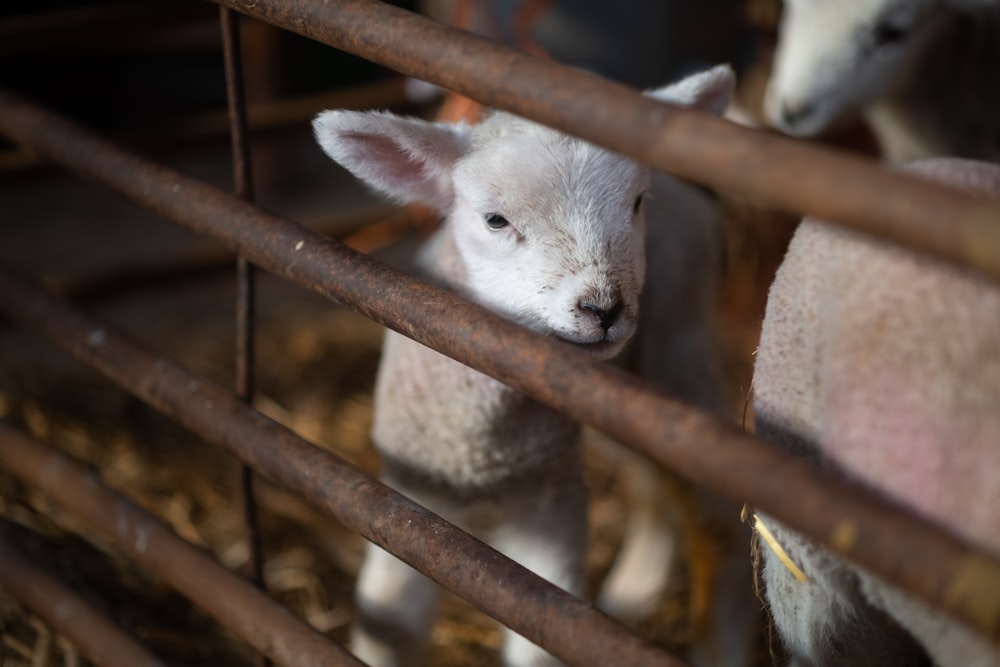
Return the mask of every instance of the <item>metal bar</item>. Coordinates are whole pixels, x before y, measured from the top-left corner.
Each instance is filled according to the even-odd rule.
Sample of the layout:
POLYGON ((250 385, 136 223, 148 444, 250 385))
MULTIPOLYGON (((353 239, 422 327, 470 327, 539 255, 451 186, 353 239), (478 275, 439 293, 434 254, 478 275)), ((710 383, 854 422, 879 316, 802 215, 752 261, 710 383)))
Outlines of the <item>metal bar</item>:
MULTIPOLYGON (((219 7, 219 16, 222 39, 233 169, 234 192, 242 199, 252 202, 254 198, 250 151, 247 129, 246 99, 241 55, 240 16, 225 7, 219 7)), ((252 404, 254 394, 255 270, 245 257, 238 255, 236 263, 235 345, 235 394, 245 403, 252 404)), ((240 463, 239 480, 239 493, 242 501, 244 530, 248 546, 247 572, 259 588, 265 589, 262 553, 262 540, 254 491, 254 474, 252 468, 240 463)), ((265 666, 269 663, 264 659, 260 664, 265 666)))
MULTIPOLYGON (((463 299, 409 277, 329 239, 251 205, 227 193, 114 146, 56 114, 0 90, 0 130, 39 153, 75 171, 101 181, 132 200, 192 230, 215 239, 246 256, 265 269, 308 288, 500 380, 670 467, 689 479, 739 501, 745 501, 994 639, 1000 636, 1000 559, 916 517, 867 488, 786 454, 726 423, 671 399, 635 378, 555 341, 533 333, 463 299), (854 541, 837 540, 843 534, 856 534, 854 541)), ((31 312, 29 301, 19 306, 1 289, 0 300, 9 311, 31 312)))
POLYGON ((166 663, 161 661, 128 635, 97 609, 79 596, 67 585, 31 562, 0 535, 0 587, 6 588, 13 596, 21 600, 66 637, 92 662, 103 667, 166 667, 166 663))
POLYGON ((946 187, 885 169, 872 161, 747 128, 707 115, 659 103, 628 87, 587 72, 519 53, 482 37, 458 30, 375 0, 213 0, 238 11, 460 93, 488 105, 511 111, 635 158, 657 168, 726 191, 752 196, 781 209, 818 216, 977 269, 1000 280, 1000 207, 946 187))
MULTIPOLYGON (((297 491, 352 529, 387 549, 479 608, 572 665, 683 666, 678 660, 634 634, 593 607, 558 588, 332 454, 305 441, 286 428, 246 406, 235 395, 138 346, 104 322, 88 316, 56 298, 0 269, 0 310, 73 353, 78 358, 210 442, 224 446, 256 470, 297 491)), ((209 585, 219 603, 240 604, 209 585)), ((138 554, 130 542, 129 553, 137 558, 156 550, 149 548, 138 554)), ((177 581, 178 586, 204 586, 204 582, 177 581)), ((109 512, 106 519, 113 524, 115 514, 109 512)))
MULTIPOLYGON (((309 667, 328 666, 360 667, 362 663, 243 579, 216 562, 209 554, 179 538, 166 524, 106 486, 99 477, 77 461, 0 421, 0 460, 4 469, 40 491, 86 524, 88 528, 115 544, 125 554, 197 604, 255 648, 282 665, 309 667)), ((102 344, 92 338, 91 344, 102 344)))

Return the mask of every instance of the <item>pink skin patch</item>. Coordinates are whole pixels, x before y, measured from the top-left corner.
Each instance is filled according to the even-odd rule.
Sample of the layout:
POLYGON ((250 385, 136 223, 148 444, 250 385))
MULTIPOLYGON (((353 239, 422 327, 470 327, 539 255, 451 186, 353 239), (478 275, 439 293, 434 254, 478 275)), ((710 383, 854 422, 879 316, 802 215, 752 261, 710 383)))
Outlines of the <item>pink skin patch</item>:
POLYGON ((908 377, 894 377, 887 372, 872 378, 869 365, 863 391, 850 391, 846 383, 832 383, 826 395, 823 440, 826 454, 858 478, 929 518, 957 529, 968 538, 980 542, 990 539, 996 519, 997 473, 1000 468, 1000 445, 995 436, 996 423, 989 424, 959 409, 926 380, 912 383, 908 377))
POLYGON ((954 483, 946 478, 950 443, 946 425, 940 415, 933 414, 934 406, 928 408, 920 388, 884 375, 866 384, 865 391, 835 390, 828 392, 824 419, 831 428, 823 430, 824 448, 828 456, 873 486, 879 486, 888 494, 929 516, 940 518, 947 514, 944 490, 954 483))

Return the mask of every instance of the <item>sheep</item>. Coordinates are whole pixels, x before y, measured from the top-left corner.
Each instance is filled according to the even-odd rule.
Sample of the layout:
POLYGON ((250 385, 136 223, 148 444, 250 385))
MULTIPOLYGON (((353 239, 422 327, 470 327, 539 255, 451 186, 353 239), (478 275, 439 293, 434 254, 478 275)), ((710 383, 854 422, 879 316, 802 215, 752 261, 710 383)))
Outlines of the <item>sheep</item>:
MULTIPOLYGON (((990 280, 923 255, 807 218, 796 232, 769 293, 754 373, 754 404, 759 435, 841 471, 984 548, 1000 553, 1000 484, 995 475, 1000 466, 1000 413, 996 410, 1000 381, 1000 288, 990 280)), ((997 646, 766 516, 761 519, 791 560, 786 565, 774 550, 764 549, 762 581, 775 625, 788 651, 802 666, 921 665, 924 650, 937 665, 969 667, 1000 664, 997 646)), ((955 158, 936 158, 904 167, 918 176, 938 180, 994 200, 1000 200, 1000 165, 955 158)))
POLYGON ((784 132, 801 137, 816 137, 838 122, 859 112, 866 119, 888 162, 896 164, 922 158, 948 156, 1000 161, 1000 31, 1000 2, 986 0, 785 0, 772 74, 766 89, 764 109, 768 122, 784 132))
MULTIPOLYGON (((314 119, 315 138, 329 156, 379 192, 401 202, 426 204, 444 216, 443 224, 421 250, 419 264, 426 277, 526 327, 608 360, 621 352, 635 331, 646 266, 644 247, 647 208, 670 206, 659 198, 649 170, 621 156, 508 113, 494 111, 477 125, 436 123, 379 112, 326 111, 314 119)), ((583 479, 578 424, 502 384, 397 333, 388 330, 376 382, 372 439, 382 458, 382 481, 475 535, 534 572, 578 597, 584 595, 587 490, 583 479)), ((377 546, 368 544, 355 595, 360 618, 352 627, 351 650, 372 666, 417 664, 433 622, 438 589, 432 582, 377 546)), ((718 111, 732 90, 733 76, 728 66, 720 66, 648 93, 655 99, 718 111)), ((505 630, 502 659, 511 667, 558 664, 552 656, 524 638, 505 630)), ((657 232, 670 233, 670 217, 656 221, 657 232)))

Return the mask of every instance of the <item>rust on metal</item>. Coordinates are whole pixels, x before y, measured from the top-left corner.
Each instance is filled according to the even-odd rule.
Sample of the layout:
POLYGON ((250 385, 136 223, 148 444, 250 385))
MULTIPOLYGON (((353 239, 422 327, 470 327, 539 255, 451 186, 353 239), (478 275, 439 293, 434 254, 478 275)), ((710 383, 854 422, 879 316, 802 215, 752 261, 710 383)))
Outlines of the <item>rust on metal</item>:
POLYGON ((66 584, 30 561, 6 540, 0 537, 0 586, 32 609, 50 625, 68 638, 88 660, 103 667, 166 667, 166 665, 94 607, 78 595, 66 584))
POLYGON ((628 87, 590 73, 517 52, 482 37, 458 30, 376 0, 213 0, 245 14, 387 66, 405 74, 435 83, 488 105, 511 111, 635 158, 657 168, 726 191, 748 196, 788 211, 814 215, 969 266, 1000 280, 1000 205, 979 201, 944 185, 932 184, 879 166, 872 161, 743 127, 712 116, 657 102, 628 87))
MULTIPOLYGON (((215 561, 210 555, 181 539, 164 523, 106 486, 97 475, 66 455, 29 437, 0 420, 0 462, 6 470, 39 490, 82 521, 93 531, 114 544, 133 560, 149 570, 208 612, 259 651, 282 665, 312 667, 330 665, 360 667, 362 663, 262 592, 215 561)), ((100 330, 92 330, 89 345, 102 346, 100 330)))
MULTIPOLYGON (((286 428, 245 405, 235 395, 140 347, 107 323, 89 316, 0 268, 0 311, 54 342, 207 441, 224 446, 257 471, 298 492, 350 528, 383 547, 571 665, 626 664, 633 666, 684 667, 682 662, 634 634, 587 603, 563 591, 331 453, 309 443, 286 428)), ((193 598, 198 589, 211 593, 209 603, 226 606, 225 616, 238 632, 244 624, 264 622, 248 613, 235 617, 247 602, 223 590, 187 564, 188 576, 172 583, 193 598)), ((168 556, 152 548, 138 548, 135 536, 147 534, 155 528, 148 517, 126 534, 133 539, 124 545, 136 560, 151 559, 160 567, 168 556)), ((23 457, 4 462, 19 476, 54 469, 23 457)), ((115 512, 105 511, 104 530, 114 528, 115 512)), ((269 655, 276 637, 269 635, 267 646, 258 648, 269 655)), ((50 478, 34 476, 30 483, 38 485, 50 478)), ((65 479, 59 488, 70 486, 65 479)))
MULTIPOLYGON (((754 506, 814 540, 837 550, 849 559, 991 637, 1000 639, 1000 625, 982 622, 982 609, 998 611, 991 618, 1000 618, 1000 600, 985 591, 960 600, 948 593, 972 557, 985 565, 980 571, 1000 580, 1000 560, 922 520, 866 488, 782 452, 767 443, 738 431, 734 426, 675 401, 636 378, 558 342, 533 333, 455 295, 405 275, 331 240, 199 181, 114 146, 71 122, 9 93, 0 93, 0 130, 57 163, 102 182, 133 200, 188 228, 218 240, 268 270, 319 293, 504 382, 666 465, 694 482, 754 506), (857 539, 851 544, 834 544, 833 536, 846 519, 857 525, 857 539)), ((0 290, 0 299, 12 317, 32 312, 31 299, 17 303, 12 292, 0 290)), ((104 370, 122 384, 130 382, 131 373, 104 370)), ((58 337, 59 325, 50 325, 48 335, 58 337)))

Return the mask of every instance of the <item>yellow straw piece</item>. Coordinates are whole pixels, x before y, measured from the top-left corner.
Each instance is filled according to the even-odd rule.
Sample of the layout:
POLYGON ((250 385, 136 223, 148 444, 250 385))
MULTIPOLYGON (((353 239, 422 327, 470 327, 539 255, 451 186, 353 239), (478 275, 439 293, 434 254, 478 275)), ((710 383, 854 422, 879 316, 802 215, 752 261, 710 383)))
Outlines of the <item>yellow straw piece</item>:
POLYGON ((781 545, 773 535, 769 529, 756 513, 754 513, 754 528, 763 539, 772 551, 789 571, 799 582, 804 583, 808 581, 808 579, 804 572, 795 564, 781 545))

